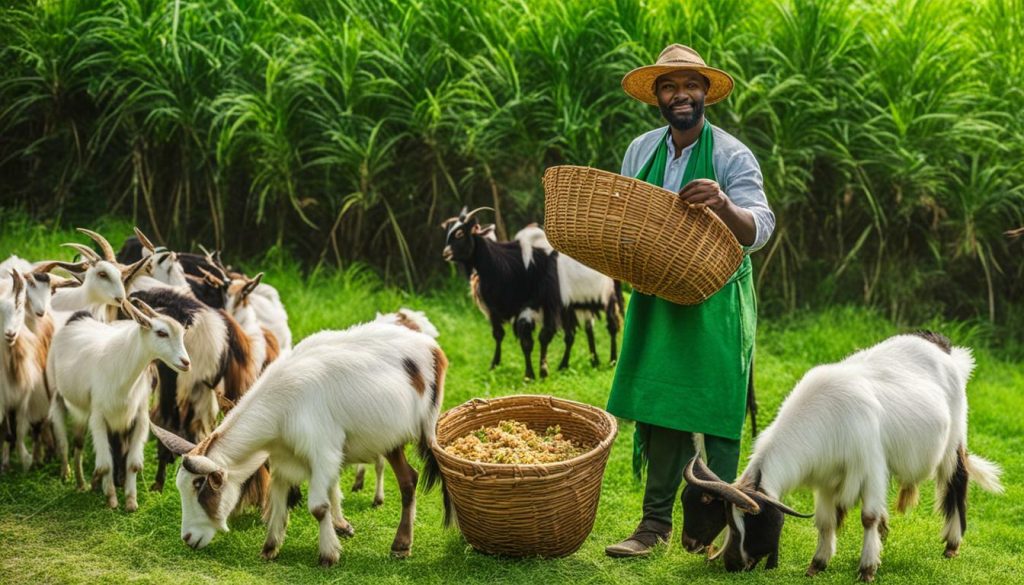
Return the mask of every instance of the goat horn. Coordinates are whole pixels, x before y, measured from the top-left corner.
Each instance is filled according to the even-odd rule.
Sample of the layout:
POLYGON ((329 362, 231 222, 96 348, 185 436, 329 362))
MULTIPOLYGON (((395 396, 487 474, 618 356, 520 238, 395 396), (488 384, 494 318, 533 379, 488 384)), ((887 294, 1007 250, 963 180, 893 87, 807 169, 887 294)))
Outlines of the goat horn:
POLYGON ((201 455, 185 455, 182 461, 183 467, 193 474, 200 475, 208 475, 217 471, 219 467, 212 460, 205 456, 201 455))
POLYGON ((159 317, 159 314, 150 306, 141 299, 136 297, 132 297, 131 302, 142 314, 150 318, 154 318, 159 317))
POLYGON ((719 479, 704 463, 698 454, 688 463, 684 471, 684 476, 688 483, 714 493, 747 513, 756 514, 760 513, 760 506, 752 499, 738 488, 719 479), (706 477, 701 479, 697 474, 706 477))
POLYGON ((103 259, 92 249, 82 244, 76 243, 65 243, 61 246, 69 247, 78 251, 81 256, 91 263, 99 262, 103 259))
POLYGON ((95 241, 100 246, 106 260, 112 262, 116 262, 116 255, 110 243, 101 235, 85 228, 78 228, 78 231, 86 235, 95 241))
POLYGON ((486 207, 480 207, 473 210, 467 213, 462 219, 463 222, 467 221, 470 218, 476 213, 480 211, 487 210, 494 212, 495 211, 493 208, 484 206, 486 207))
POLYGON ((208 280, 212 285, 219 287, 223 287, 224 283, 223 279, 217 276, 206 270, 200 266, 195 267, 200 271, 204 278, 208 280))
POLYGON ((24 280, 21 274, 17 270, 12 268, 10 271, 10 275, 13 281, 12 295, 17 305, 20 293, 24 290, 24 280))
POLYGON ((60 261, 49 261, 40 263, 34 268, 33 272, 40 273, 48 273, 57 268, 61 268, 71 273, 82 272, 88 269, 88 262, 76 263, 72 263, 60 261))
POLYGON ((74 279, 65 278, 55 275, 50 275, 50 285, 51 291, 61 288, 74 287, 80 286, 82 283, 74 279))
POLYGON ((162 428, 151 421, 150 428, 153 433, 162 444, 173 453, 177 455, 183 455, 193 450, 196 445, 173 433, 162 428))
POLYGON ((803 514, 796 511, 777 500, 767 495, 762 495, 762 496, 766 503, 791 516, 802 518, 810 518, 814 517, 814 514, 803 514))
POLYGON ((140 229, 136 226, 134 227, 134 231, 141 244, 146 248, 155 253, 156 248, 152 242, 148 239, 140 229))

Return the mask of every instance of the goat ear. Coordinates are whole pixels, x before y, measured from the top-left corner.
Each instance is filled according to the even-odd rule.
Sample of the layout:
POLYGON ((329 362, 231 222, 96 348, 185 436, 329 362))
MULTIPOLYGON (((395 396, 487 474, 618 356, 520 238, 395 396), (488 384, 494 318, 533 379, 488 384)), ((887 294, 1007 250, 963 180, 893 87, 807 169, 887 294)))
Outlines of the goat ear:
POLYGON ((240 295, 242 299, 247 298, 256 288, 260 283, 264 274, 263 272, 260 272, 252 279, 247 282, 244 286, 242 290, 240 295))
POLYGON ((212 472, 207 475, 207 480, 209 487, 215 491, 219 491, 223 485, 224 481, 224 473, 222 469, 218 469, 212 472))
POLYGON ((151 264, 150 264, 152 256, 148 256, 128 266, 121 266, 122 283, 127 289, 135 279, 142 274, 151 272, 151 264))
POLYGON ((171 432, 166 430, 151 422, 150 427, 153 434, 166 448, 176 455, 183 455, 195 448, 195 445, 187 440, 171 432))

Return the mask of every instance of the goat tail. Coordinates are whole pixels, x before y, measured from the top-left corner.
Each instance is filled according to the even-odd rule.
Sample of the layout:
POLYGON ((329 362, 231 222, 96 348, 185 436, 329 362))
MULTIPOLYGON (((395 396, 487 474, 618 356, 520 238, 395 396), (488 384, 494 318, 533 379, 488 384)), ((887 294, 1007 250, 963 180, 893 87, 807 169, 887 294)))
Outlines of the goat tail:
POLYGON ((991 493, 1002 494, 1005 490, 999 479, 1002 473, 1001 467, 997 464, 988 460, 973 454, 968 454, 964 461, 968 472, 968 477, 976 483, 983 489, 991 493))
POLYGON ((432 449, 433 437, 421 436, 418 446, 418 450, 420 457, 423 461, 422 481, 421 488, 424 493, 428 493, 439 482, 442 494, 444 512, 443 517, 443 524, 446 528, 452 526, 455 522, 455 510, 438 461, 432 449))
POLYGON ((975 361, 971 349, 965 347, 955 346, 950 349, 950 354, 957 372, 961 377, 965 385, 975 367, 975 361))

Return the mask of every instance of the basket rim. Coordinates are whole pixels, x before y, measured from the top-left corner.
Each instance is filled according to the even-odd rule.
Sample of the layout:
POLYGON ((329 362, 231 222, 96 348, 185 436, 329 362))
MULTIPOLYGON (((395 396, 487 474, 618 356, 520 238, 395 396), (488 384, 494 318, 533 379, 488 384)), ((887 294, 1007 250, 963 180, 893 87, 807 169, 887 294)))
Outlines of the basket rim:
MULTIPOLYGON (((618 177, 646 188, 658 191, 673 197, 678 197, 678 194, 662 187, 636 178, 598 168, 588 166, 564 164, 566 165, 554 165, 546 168, 544 172, 545 177, 550 173, 556 173, 572 169, 590 171, 602 174, 618 177)), ((691 206, 690 210, 696 211, 710 218, 713 222, 717 222, 728 237, 722 238, 728 243, 733 243, 742 255, 744 249, 731 230, 719 216, 706 206, 691 206)), ((548 185, 544 184, 545 191, 548 185)))
POLYGON ((464 466, 478 468, 483 472, 511 472, 518 477, 522 471, 542 471, 535 478, 548 477, 576 468, 581 464, 588 463, 590 459, 600 456, 611 447, 618 433, 618 423, 616 417, 601 408, 588 404, 544 394, 516 394, 487 399, 473 398, 442 413, 438 419, 438 425, 443 418, 450 415, 460 409, 475 409, 481 404, 485 405, 527 398, 545 400, 549 402, 559 402, 573 409, 593 411, 606 419, 610 424, 610 432, 597 444, 588 451, 570 459, 548 463, 529 464, 507 463, 491 463, 475 461, 448 453, 439 443, 436 432, 430 446, 438 459, 464 466))

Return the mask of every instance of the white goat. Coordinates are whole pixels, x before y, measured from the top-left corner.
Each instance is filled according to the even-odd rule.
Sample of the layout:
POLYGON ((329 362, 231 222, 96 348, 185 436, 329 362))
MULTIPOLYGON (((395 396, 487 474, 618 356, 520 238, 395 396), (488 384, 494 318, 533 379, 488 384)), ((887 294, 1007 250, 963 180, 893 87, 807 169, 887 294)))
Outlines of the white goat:
POLYGON ((184 458, 176 479, 182 502, 182 539, 193 548, 206 547, 218 531, 228 531, 226 519, 239 498, 241 483, 269 457, 272 479, 267 517, 268 535, 262 553, 265 558, 275 558, 283 541, 288 518, 287 496, 290 487, 309 479, 308 508, 319 524, 319 552, 321 565, 332 565, 339 559, 340 546, 336 532, 351 533, 351 527, 342 515, 338 475, 343 462, 372 462, 385 454, 398 479, 403 501, 402 519, 391 548, 393 555, 408 556, 412 543, 417 475, 405 459, 404 446, 418 440, 421 454, 434 464, 425 471, 427 488, 438 478, 431 450, 448 361, 434 338, 389 324, 369 323, 341 331, 325 331, 309 337, 271 366, 203 444, 194 445, 154 426, 154 431, 163 443, 184 458))
POLYGON ((148 406, 151 387, 150 363, 158 359, 181 372, 189 371, 190 361, 184 346, 184 327, 172 318, 158 314, 142 301, 123 302, 121 308, 133 320, 104 323, 92 318, 86 310, 76 313, 54 337, 47 361, 47 378, 55 393, 51 415, 61 460, 61 477, 66 478, 68 474, 66 416, 70 411, 75 437, 75 471, 77 488, 84 489, 81 457, 86 423, 91 433, 95 450, 94 484, 101 479, 108 506, 117 508, 116 486, 124 473, 125 507, 129 512, 137 509, 136 477, 143 464, 143 448, 149 430, 148 406))
MULTIPOLYGON (((622 322, 622 302, 621 295, 614 280, 564 254, 559 253, 556 261, 560 296, 563 309, 562 323, 565 334, 565 351, 559 369, 568 368, 577 323, 582 321, 586 332, 592 365, 597 366, 599 362, 594 335, 594 323, 603 313, 606 317, 611 346, 610 353, 610 363, 617 361, 617 335, 622 322)), ((542 229, 535 224, 531 224, 516 233, 514 239, 519 242, 522 249, 524 263, 528 266, 533 256, 533 248, 538 248, 550 254, 554 251, 542 229)))
MULTIPOLYGON (((749 465, 734 485, 722 482, 696 457, 684 471, 692 494, 684 494, 684 518, 712 518, 701 509, 725 500, 717 530, 729 523, 722 555, 728 570, 750 570, 767 555, 766 569, 776 566, 783 514, 798 515, 777 500, 798 486, 815 489, 815 521, 819 534, 818 546, 807 573, 812 576, 824 569, 835 552, 837 528, 847 510, 861 501, 864 537, 859 570, 861 580, 872 581, 880 564, 881 542, 888 529, 887 492, 891 475, 895 475, 902 486, 897 507, 900 512, 917 503, 917 484, 932 477, 936 482, 936 504, 945 514, 945 556, 957 555, 966 525, 967 480, 971 478, 988 491, 1001 492, 998 466, 967 452, 967 408, 966 385, 975 364, 968 348, 952 347, 948 339, 932 332, 896 336, 836 363, 811 368, 785 400, 774 422, 757 438, 749 465)), ((684 528, 683 542, 690 551, 708 545, 717 531, 687 524, 684 528)))

